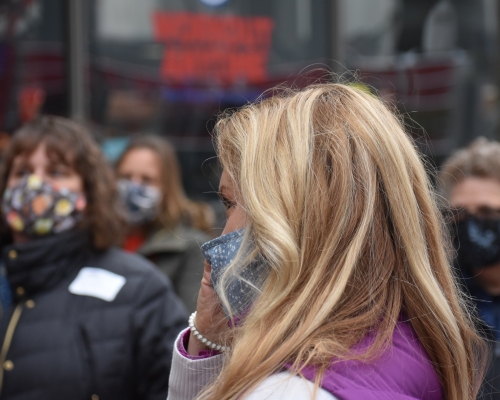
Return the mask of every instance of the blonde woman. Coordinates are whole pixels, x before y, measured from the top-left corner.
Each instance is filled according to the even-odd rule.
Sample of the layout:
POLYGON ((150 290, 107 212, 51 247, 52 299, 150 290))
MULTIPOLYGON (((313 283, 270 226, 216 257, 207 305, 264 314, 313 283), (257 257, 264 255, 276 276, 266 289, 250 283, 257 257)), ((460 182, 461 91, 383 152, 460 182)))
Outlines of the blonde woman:
POLYGON ((221 237, 201 246, 207 260, 198 300, 198 308, 189 321, 190 328, 176 339, 168 399, 343 399, 389 399, 464 400, 475 399, 483 374, 484 344, 474 329, 450 268, 441 221, 423 165, 399 122, 379 100, 356 89, 339 84, 321 84, 277 95, 221 118, 216 126, 216 142, 223 173, 220 185, 221 198, 227 209, 227 223, 221 237))

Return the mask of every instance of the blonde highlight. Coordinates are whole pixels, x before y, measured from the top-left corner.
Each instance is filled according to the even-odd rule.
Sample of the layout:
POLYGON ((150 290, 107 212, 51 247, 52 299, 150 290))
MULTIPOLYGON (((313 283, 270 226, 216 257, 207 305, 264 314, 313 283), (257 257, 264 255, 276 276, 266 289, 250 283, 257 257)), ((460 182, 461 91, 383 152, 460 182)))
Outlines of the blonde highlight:
MULTIPOLYGON (((298 91, 288 90, 221 118, 216 125, 216 143, 220 162, 235 184, 248 215, 249 227, 243 246, 259 252, 270 266, 270 273, 261 294, 241 325, 233 331, 232 353, 227 356, 221 373, 216 380, 201 396, 207 399, 238 399, 264 379, 290 363, 297 375, 305 365, 317 366, 316 388, 333 358, 371 360, 389 344, 398 319, 403 312, 417 333, 441 381, 446 399, 462 400, 475 398, 482 378, 484 345, 474 328, 467 310, 468 304, 457 288, 447 254, 447 239, 428 178, 418 154, 399 121, 381 101, 357 89, 340 84, 317 84, 298 91), (375 342, 364 354, 353 354, 351 348, 370 332, 376 332, 375 342)), ((241 272, 241 260, 236 260, 224 277, 222 284, 241 272)))

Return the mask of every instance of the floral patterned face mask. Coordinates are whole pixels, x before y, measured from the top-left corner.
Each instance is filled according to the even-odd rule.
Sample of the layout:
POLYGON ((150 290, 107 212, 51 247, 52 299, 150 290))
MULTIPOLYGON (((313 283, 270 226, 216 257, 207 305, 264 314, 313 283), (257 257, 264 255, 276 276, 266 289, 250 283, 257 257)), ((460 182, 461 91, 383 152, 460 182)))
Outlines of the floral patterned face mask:
POLYGON ((3 217, 14 232, 23 233, 31 237, 42 236, 62 232, 73 228, 77 223, 81 221, 86 204, 86 197, 81 193, 75 192, 46 183, 38 175, 29 175, 21 180, 15 187, 7 188, 3 194, 2 211, 3 217))

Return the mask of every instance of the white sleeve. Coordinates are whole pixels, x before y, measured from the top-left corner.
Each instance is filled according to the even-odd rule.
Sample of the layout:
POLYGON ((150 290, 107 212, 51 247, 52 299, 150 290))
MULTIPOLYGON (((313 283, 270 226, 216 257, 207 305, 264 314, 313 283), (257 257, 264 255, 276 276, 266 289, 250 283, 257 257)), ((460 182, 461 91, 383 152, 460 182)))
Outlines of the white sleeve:
POLYGON ((274 374, 264 380, 243 399, 248 400, 333 400, 338 400, 337 398, 328 392, 321 388, 318 389, 314 398, 313 399, 314 384, 311 382, 298 376, 294 376, 287 372, 283 372, 274 374))
POLYGON ((179 341, 182 340, 185 331, 182 331, 177 338, 174 345, 173 356, 169 381, 169 390, 167 400, 194 400, 206 385, 207 386, 220 372, 222 365, 223 359, 222 355, 213 356, 208 358, 198 359, 193 360, 185 357, 178 350, 179 341))

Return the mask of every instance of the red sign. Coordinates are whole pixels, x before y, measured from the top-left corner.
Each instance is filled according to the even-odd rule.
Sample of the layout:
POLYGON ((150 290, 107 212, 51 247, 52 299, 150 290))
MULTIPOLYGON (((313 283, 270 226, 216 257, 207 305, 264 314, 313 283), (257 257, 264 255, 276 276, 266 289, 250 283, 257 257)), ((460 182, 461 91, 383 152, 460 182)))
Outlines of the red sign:
POLYGON ((19 92, 18 97, 18 101, 20 117, 22 122, 24 123, 32 121, 38 114, 42 106, 45 101, 45 91, 38 87, 25 87, 19 92))
POLYGON ((214 80, 220 83, 232 83, 242 81, 253 83, 258 83, 267 79, 267 66, 269 51, 271 46, 273 23, 272 19, 268 17, 244 17, 229 15, 213 15, 194 13, 180 13, 156 12, 153 17, 155 36, 156 40, 166 44, 161 69, 161 75, 165 80, 181 83, 188 81, 201 81, 214 80))

